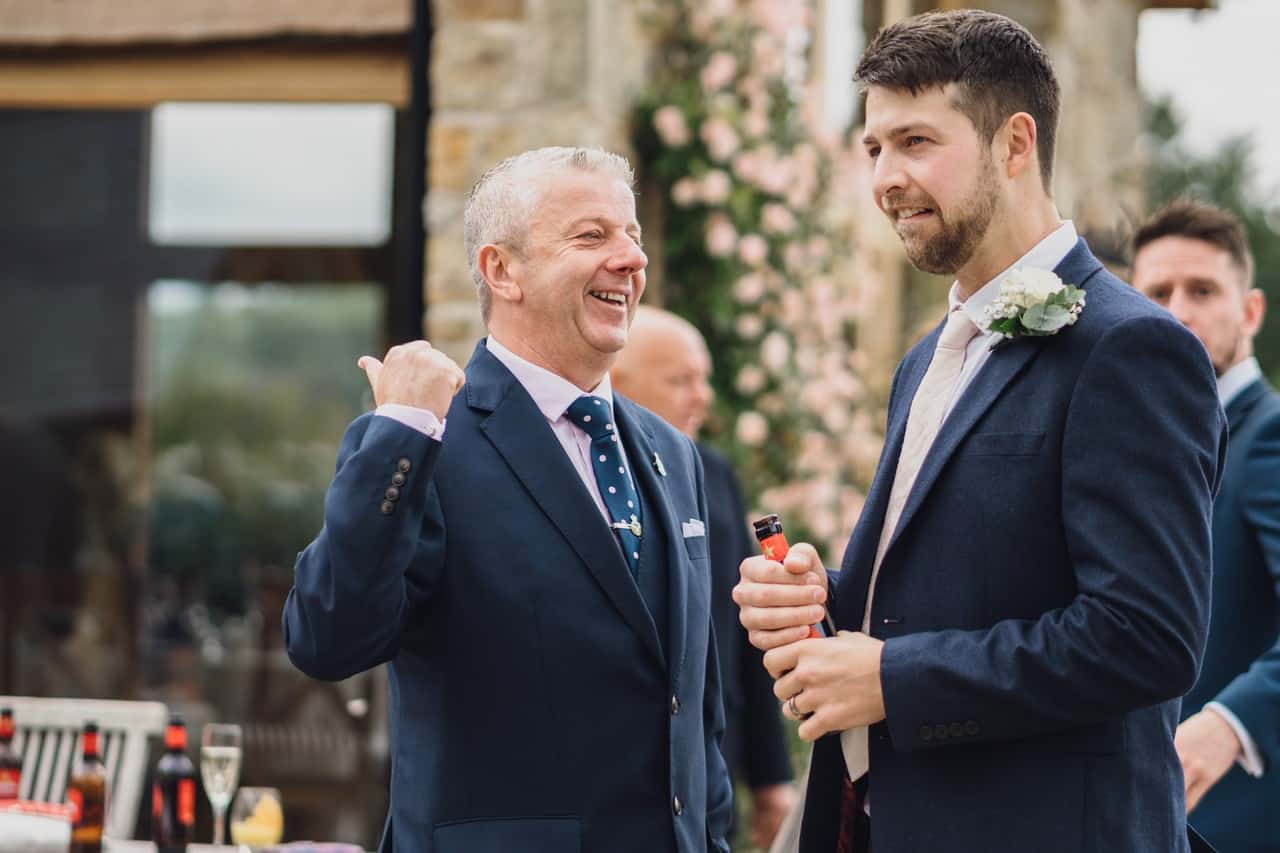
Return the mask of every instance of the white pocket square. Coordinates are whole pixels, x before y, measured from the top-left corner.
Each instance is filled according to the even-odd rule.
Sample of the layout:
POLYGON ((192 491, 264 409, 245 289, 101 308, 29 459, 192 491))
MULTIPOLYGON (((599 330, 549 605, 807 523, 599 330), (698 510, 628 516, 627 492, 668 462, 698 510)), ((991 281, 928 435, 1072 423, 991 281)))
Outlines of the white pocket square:
POLYGON ((684 538, 700 537, 705 536, 705 527, 703 521, 696 519, 682 522, 682 533, 684 538))

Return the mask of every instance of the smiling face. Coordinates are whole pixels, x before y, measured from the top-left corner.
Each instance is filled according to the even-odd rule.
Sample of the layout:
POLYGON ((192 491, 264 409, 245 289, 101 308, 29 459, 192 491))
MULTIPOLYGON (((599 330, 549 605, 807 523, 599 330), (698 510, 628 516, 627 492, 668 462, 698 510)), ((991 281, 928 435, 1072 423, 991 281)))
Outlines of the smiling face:
POLYGON ((511 286, 497 293, 489 326, 501 341, 519 354, 589 390, 597 384, 627 341, 629 326, 644 289, 647 259, 641 247, 634 195, 625 182, 605 172, 561 170, 538 179, 534 188, 536 201, 521 245, 507 254, 506 266, 511 286))
POLYGON ((930 273, 952 275, 966 265, 980 247, 1002 205, 998 175, 989 144, 983 142, 970 119, 954 107, 952 87, 936 87, 912 96, 911 92, 872 85, 867 94, 864 146, 875 162, 872 187, 877 205, 889 218, 902 241, 908 257, 917 268, 930 273))

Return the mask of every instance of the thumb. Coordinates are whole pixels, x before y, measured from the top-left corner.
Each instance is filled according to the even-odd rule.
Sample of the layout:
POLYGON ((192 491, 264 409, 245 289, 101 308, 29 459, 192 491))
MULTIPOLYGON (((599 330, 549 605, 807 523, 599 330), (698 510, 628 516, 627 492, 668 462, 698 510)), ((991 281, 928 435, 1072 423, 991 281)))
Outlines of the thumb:
POLYGON ((374 357, 365 355, 359 358, 356 365, 365 372, 371 387, 376 390, 377 383, 383 366, 381 361, 374 357))
POLYGON ((796 574, 803 574, 811 571, 815 572, 824 573, 824 568, 815 548, 808 543, 801 542, 791 546, 783 565, 789 573, 796 574))

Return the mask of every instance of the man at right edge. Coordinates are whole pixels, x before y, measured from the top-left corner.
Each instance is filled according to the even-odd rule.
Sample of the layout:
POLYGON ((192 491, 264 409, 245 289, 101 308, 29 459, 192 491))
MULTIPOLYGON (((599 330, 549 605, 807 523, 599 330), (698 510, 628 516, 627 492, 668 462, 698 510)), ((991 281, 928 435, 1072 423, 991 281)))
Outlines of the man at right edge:
POLYGON ((814 547, 797 543, 783 565, 760 557, 744 561, 735 594, 743 621, 776 681, 775 693, 815 746, 800 846, 805 853, 1111 853, 1182 853, 1209 848, 1186 825, 1182 772, 1173 742, 1181 697, 1196 680, 1207 634, 1210 584, 1210 515, 1225 450, 1226 426, 1205 348, 1179 322, 1107 272, 1058 212, 1050 189, 1060 89, 1044 50, 1023 27, 999 14, 968 10, 918 15, 881 30, 860 61, 856 77, 866 95, 864 146, 874 161, 873 193, 918 269, 952 277, 947 318, 904 357, 892 384, 884 452, 838 574, 828 575, 814 547), (991 314, 1021 286, 1023 309, 1044 302, 1059 282, 1085 291, 1074 322, 1023 317, 1039 335, 1003 335, 989 328, 991 314), (826 604, 841 631, 836 638, 804 639, 826 604))

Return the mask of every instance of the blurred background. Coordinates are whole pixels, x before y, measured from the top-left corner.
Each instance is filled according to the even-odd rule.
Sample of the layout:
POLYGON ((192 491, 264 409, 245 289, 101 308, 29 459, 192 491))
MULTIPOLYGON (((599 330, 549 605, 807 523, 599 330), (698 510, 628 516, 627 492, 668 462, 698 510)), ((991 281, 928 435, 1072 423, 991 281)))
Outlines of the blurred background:
MULTIPOLYGON (((647 299, 691 318, 711 342, 717 402, 707 437, 735 460, 751 499, 838 557, 879 454, 884 402, 896 359, 938 316, 946 284, 911 270, 866 190, 868 172, 857 141, 861 109, 849 78, 862 45, 880 26, 916 11, 974 5, 1011 15, 1030 28, 1052 53, 1065 91, 1055 190, 1060 209, 1121 270, 1130 227, 1157 202, 1187 191, 1232 207, 1247 221, 1264 290, 1280 301, 1280 112, 1263 108, 1280 8, 1268 0, 576 0, 71 0, 53 4, 0 0, 0 646, 0 694, 160 699, 197 726, 214 718, 246 725, 244 782, 282 788, 289 835, 375 844, 386 804, 387 740, 384 675, 377 670, 339 684, 314 683, 292 670, 282 650, 279 616, 296 553, 315 533, 343 426, 372 403, 355 358, 422 335, 464 362, 482 330, 461 244, 465 190, 499 158, 544 144, 597 145, 628 153, 637 166, 651 276, 647 299)), ((1280 380, 1280 323, 1256 340, 1262 368, 1280 380)))

